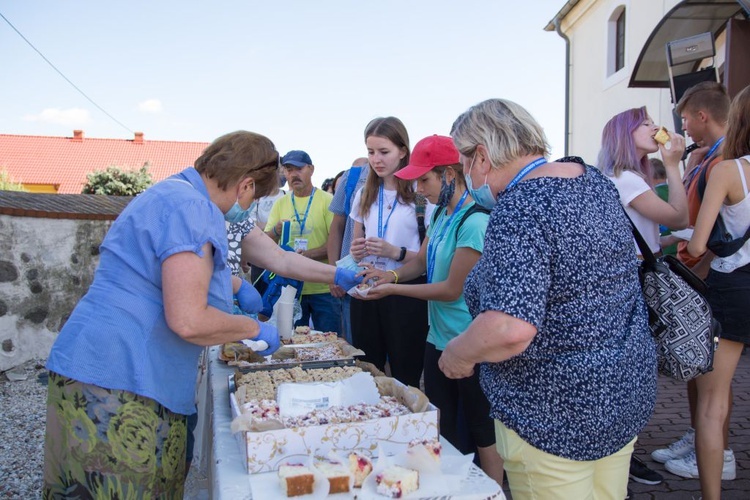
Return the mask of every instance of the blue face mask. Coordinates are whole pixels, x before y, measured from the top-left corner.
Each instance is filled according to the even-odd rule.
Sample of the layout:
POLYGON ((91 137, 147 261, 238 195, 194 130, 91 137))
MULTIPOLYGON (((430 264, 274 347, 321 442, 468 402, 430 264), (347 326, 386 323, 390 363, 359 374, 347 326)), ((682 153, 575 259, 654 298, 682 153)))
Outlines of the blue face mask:
POLYGON ((466 178, 467 189, 475 202, 486 209, 490 210, 495 206, 497 201, 491 192, 490 187, 487 183, 485 177, 485 184, 478 188, 474 189, 472 184, 471 173, 476 156, 476 152, 471 163, 469 171, 466 178))
POLYGON ((441 180, 441 188, 438 199, 437 204, 438 207, 443 207, 447 206, 454 194, 455 190, 455 178, 448 182, 446 180, 446 176, 444 171, 441 180))
POLYGON ((245 210, 243 210, 237 198, 235 202, 228 212, 223 215, 226 221, 232 224, 238 223, 244 221, 249 218, 253 207, 253 203, 245 210))
POLYGON ((245 220, 250 216, 252 206, 245 210, 242 209, 238 201, 236 201, 227 213, 223 214, 226 221, 233 224, 241 222, 245 220))

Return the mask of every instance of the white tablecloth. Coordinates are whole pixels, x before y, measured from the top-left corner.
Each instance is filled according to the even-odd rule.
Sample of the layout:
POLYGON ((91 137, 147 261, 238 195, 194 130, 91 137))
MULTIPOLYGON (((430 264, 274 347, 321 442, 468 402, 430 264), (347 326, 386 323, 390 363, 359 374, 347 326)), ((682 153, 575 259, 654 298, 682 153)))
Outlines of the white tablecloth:
MULTIPOLYGON (((232 419, 229 398, 228 378, 235 370, 218 359, 219 347, 211 347, 208 352, 205 388, 200 399, 206 398, 205 408, 201 413, 202 443, 195 443, 202 449, 201 460, 209 459, 208 469, 210 494, 212 499, 231 500, 252 500, 249 477, 244 467, 245 459, 242 455, 237 441, 230 429, 232 419)), ((462 494, 458 496, 440 498, 444 500, 451 498, 461 500, 505 499, 502 489, 476 466, 472 465, 470 471, 461 488, 462 494)), ((442 438, 443 453, 448 455, 460 453, 449 442, 442 438)))

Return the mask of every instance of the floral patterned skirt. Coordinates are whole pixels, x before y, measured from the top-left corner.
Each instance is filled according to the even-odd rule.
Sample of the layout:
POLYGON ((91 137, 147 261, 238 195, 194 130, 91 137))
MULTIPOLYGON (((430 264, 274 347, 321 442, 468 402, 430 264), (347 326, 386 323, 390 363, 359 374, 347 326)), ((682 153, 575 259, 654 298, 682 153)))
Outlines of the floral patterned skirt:
POLYGON ((44 475, 44 499, 76 498, 81 499, 182 499, 185 479, 187 430, 186 416, 174 413, 152 399, 121 390, 111 390, 84 383, 50 372, 48 393, 44 475))

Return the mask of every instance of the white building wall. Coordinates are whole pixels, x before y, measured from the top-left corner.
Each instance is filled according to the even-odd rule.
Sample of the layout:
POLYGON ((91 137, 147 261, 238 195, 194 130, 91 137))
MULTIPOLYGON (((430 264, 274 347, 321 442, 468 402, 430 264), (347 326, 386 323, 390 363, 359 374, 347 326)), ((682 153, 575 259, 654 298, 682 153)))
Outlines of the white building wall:
POLYGON ((571 42, 569 154, 583 157, 587 163, 595 164, 600 147, 602 130, 607 121, 616 114, 627 109, 645 105, 655 122, 673 130, 672 106, 669 89, 628 88, 628 83, 633 69, 641 50, 652 31, 667 12, 677 4, 680 0, 583 0, 576 5, 562 22, 561 29, 571 42), (609 20, 619 6, 624 6, 626 12, 625 67, 611 75, 607 74, 609 50, 613 50, 609 38, 609 20))

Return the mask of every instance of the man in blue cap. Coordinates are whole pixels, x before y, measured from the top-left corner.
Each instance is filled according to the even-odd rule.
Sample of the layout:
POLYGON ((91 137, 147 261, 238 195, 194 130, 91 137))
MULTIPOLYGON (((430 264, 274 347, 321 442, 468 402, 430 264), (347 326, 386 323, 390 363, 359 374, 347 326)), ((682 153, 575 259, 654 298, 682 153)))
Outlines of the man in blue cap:
MULTIPOLYGON (((333 215, 328 209, 333 195, 313 187, 312 180, 314 166, 310 157, 306 152, 299 150, 291 150, 281 160, 282 168, 290 191, 273 204, 265 229, 266 233, 277 242, 281 240, 297 252, 311 259, 327 263, 327 243, 333 215), (288 235, 284 228, 288 220, 288 235)), ((311 317, 315 329, 340 333, 340 311, 336 300, 331 294, 327 284, 306 282, 302 290, 302 317, 294 326, 308 326, 311 317)))

